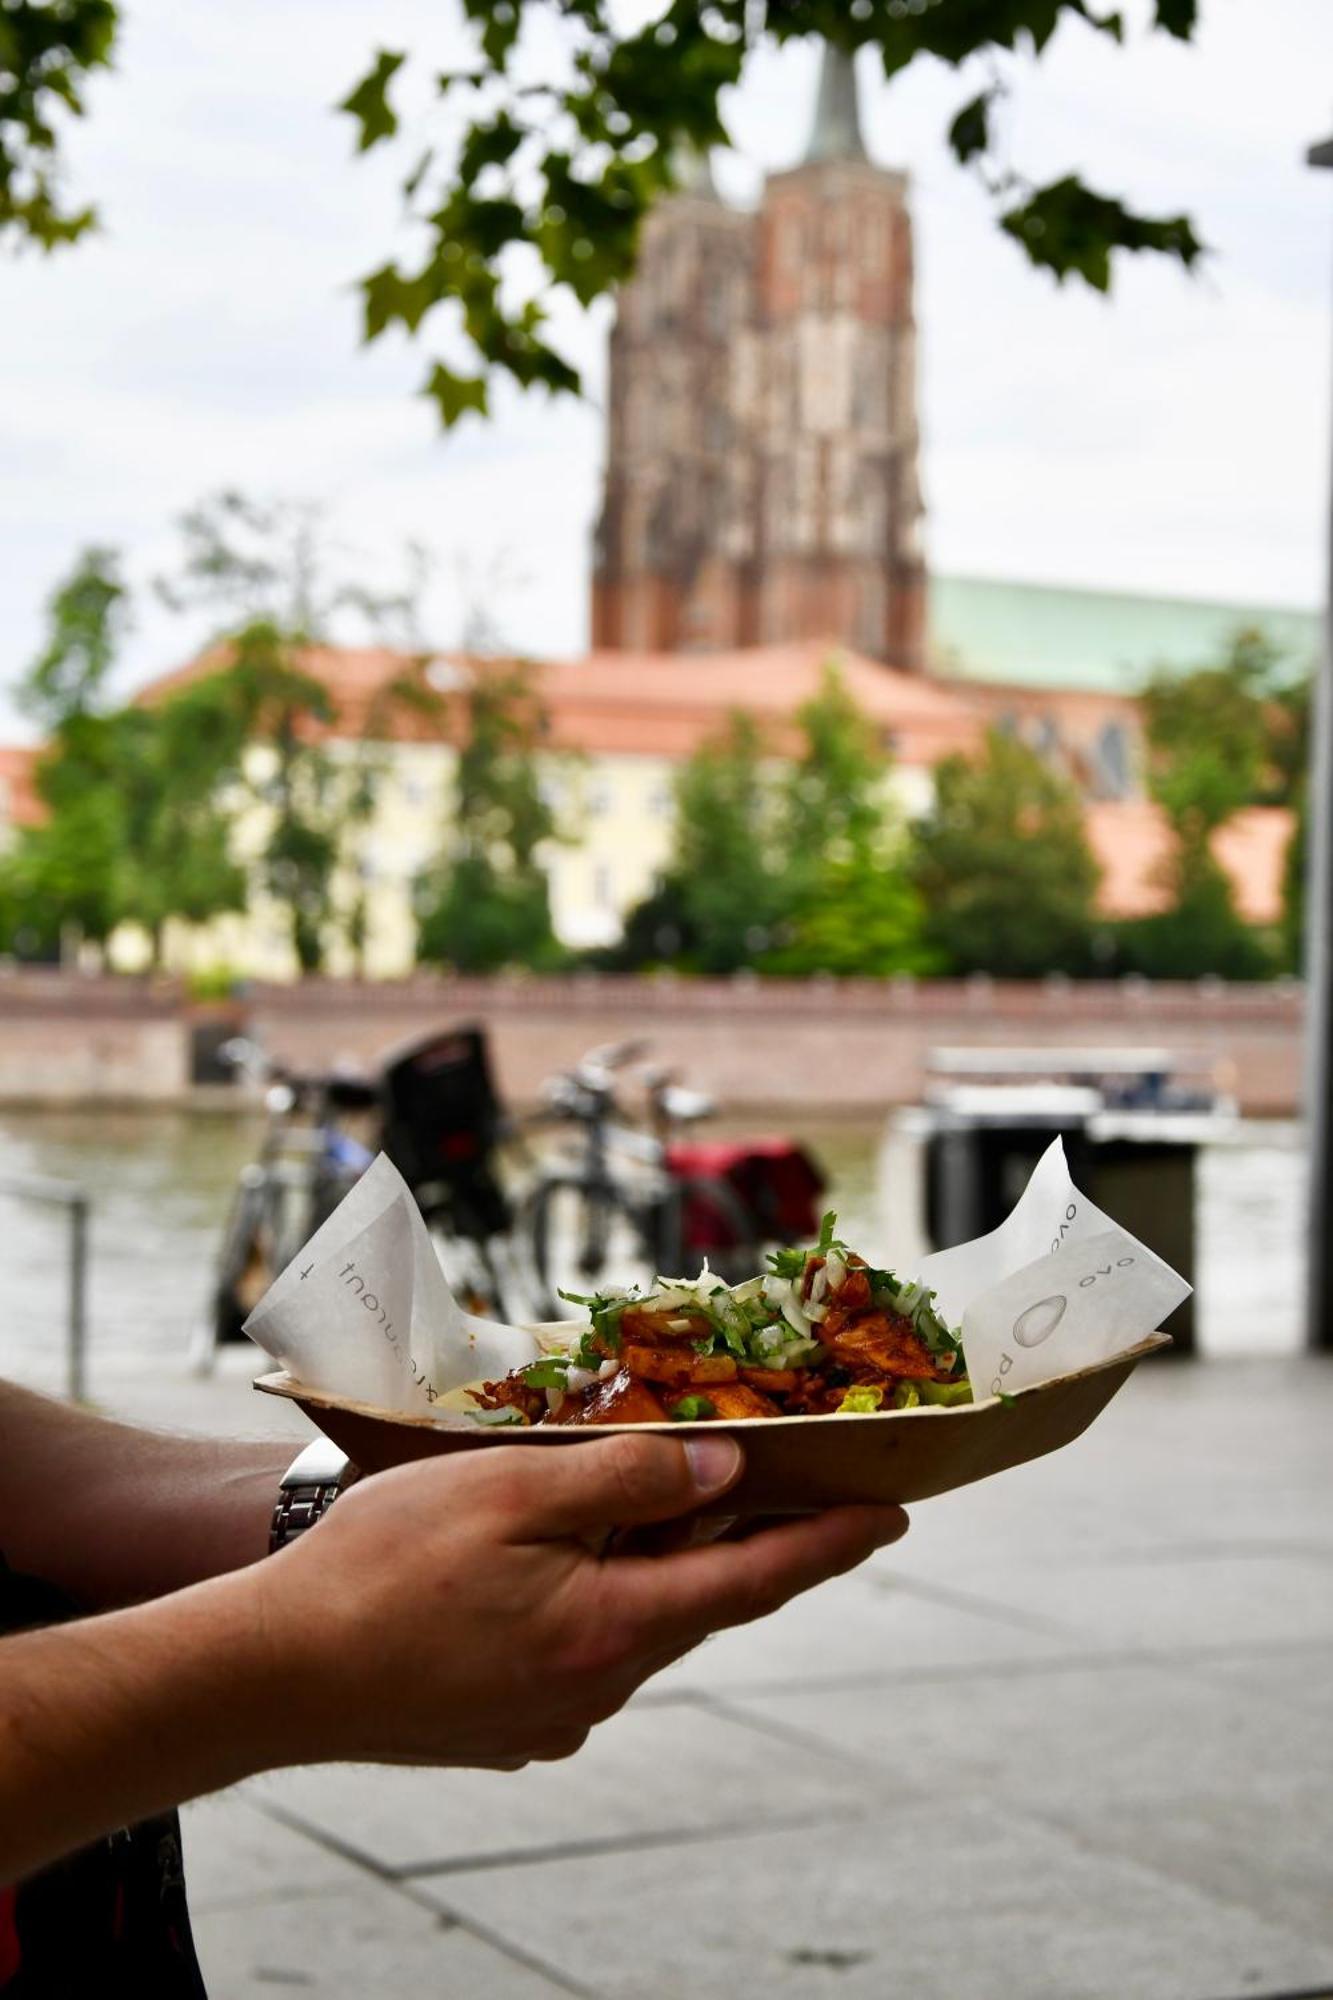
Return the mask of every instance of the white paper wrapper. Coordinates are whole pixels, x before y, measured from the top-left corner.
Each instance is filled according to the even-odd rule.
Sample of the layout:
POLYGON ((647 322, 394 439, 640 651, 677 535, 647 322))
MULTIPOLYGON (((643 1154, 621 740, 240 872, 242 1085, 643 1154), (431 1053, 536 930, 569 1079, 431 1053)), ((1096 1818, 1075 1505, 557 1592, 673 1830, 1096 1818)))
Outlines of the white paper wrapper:
MULTIPOLYGON (((535 1333, 465 1314, 449 1290, 421 1215, 397 1169, 382 1155, 272 1287, 246 1324, 246 1331, 288 1374, 309 1388, 391 1412, 419 1412, 466 1384, 497 1377, 533 1359, 540 1349, 535 1333)), ((928 1257, 915 1275, 935 1290, 942 1317, 961 1329, 976 1400, 1030 1386, 1115 1357, 1141 1341, 1188 1295, 1190 1286, 1078 1192, 1069 1176, 1062 1143, 1056 1139, 1044 1155, 1010 1217, 990 1235, 928 1257)))
POLYGON ((960 1328, 976 1400, 1040 1383, 1116 1357, 1147 1336, 1188 1296, 1192 1288, 1151 1251, 1119 1227, 1079 1191, 1070 1178, 1062 1141, 1056 1138, 1042 1156, 1014 1210, 994 1232, 925 1258, 918 1274, 936 1293, 936 1305, 947 1322, 960 1328))
POLYGON ((429 1407, 450 1390, 483 1377, 493 1379, 534 1358, 536 1343, 532 1334, 464 1313, 451 1293, 420 1212, 400 1174, 382 1153, 272 1287, 247 1321, 245 1331, 293 1377, 313 1389, 391 1411, 410 1412, 429 1407))

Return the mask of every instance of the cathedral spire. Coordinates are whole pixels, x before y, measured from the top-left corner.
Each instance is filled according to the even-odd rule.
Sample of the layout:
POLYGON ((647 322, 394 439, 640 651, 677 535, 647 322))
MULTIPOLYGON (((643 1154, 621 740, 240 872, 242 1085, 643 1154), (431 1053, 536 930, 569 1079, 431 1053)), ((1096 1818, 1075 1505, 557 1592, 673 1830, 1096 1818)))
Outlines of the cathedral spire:
POLYGON ((853 57, 829 42, 824 44, 815 120, 804 164, 824 164, 834 162, 865 162, 868 158, 861 130, 857 84, 853 57))

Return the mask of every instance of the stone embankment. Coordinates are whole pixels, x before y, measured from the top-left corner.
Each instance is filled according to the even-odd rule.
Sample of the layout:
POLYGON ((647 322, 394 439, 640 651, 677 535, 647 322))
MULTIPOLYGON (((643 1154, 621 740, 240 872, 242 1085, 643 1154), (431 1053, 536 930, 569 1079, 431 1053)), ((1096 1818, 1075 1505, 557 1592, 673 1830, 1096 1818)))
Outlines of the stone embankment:
POLYGON ((344 1062, 374 1067, 390 1048, 442 1027, 480 1021, 491 1032, 500 1089, 515 1105, 534 1102, 543 1079, 594 1044, 639 1036, 651 1041, 655 1057, 734 1108, 866 1116, 919 1098, 932 1050, 961 1047, 1154 1049, 1212 1075, 1253 1116, 1287 1116, 1301 1100, 1302 993, 1294 983, 1262 985, 952 981, 779 981, 593 977, 472 979, 422 976, 402 982, 313 981, 248 987, 224 1010, 195 1008, 173 982, 13 971, 0 976, 0 1100, 11 1103, 177 1105, 194 1101, 192 1051, 225 1028, 253 1036, 274 1060, 306 1073, 344 1062))

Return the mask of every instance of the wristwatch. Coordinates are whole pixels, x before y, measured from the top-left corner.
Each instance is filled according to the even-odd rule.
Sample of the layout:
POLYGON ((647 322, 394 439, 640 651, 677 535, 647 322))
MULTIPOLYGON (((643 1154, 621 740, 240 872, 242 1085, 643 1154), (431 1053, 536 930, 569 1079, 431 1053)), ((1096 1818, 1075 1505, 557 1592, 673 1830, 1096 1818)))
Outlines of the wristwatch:
POLYGON ((304 1448, 293 1461, 280 1481, 278 1498, 271 1524, 269 1543, 270 1553, 275 1552, 315 1525, 339 1495, 356 1478, 356 1471, 345 1454, 325 1438, 320 1437, 304 1448))

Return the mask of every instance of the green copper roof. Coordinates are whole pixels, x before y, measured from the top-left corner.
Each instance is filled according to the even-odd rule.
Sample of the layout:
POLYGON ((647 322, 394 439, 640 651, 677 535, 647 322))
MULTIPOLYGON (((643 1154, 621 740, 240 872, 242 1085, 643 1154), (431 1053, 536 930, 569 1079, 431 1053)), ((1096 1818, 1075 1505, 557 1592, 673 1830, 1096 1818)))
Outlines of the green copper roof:
POLYGON ((970 679, 1133 693, 1157 666, 1186 670, 1215 660, 1238 628, 1260 628, 1299 667, 1315 663, 1320 653, 1321 625, 1315 611, 1124 594, 1108 591, 936 575, 929 585, 929 652, 932 671, 970 679))
POLYGON ((867 157, 860 121, 857 85, 853 58, 826 42, 823 52, 815 121, 806 155, 806 165, 846 161, 865 161, 867 157))

